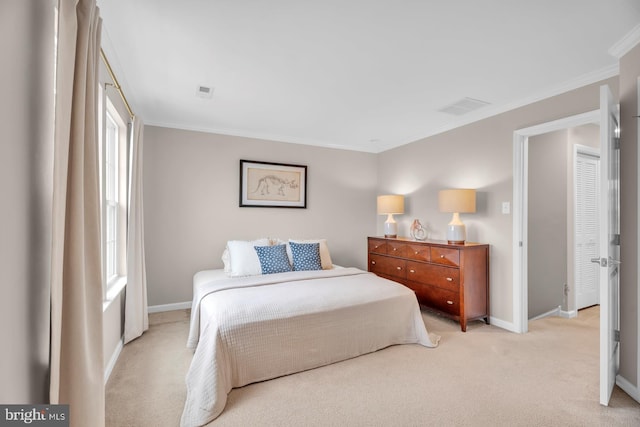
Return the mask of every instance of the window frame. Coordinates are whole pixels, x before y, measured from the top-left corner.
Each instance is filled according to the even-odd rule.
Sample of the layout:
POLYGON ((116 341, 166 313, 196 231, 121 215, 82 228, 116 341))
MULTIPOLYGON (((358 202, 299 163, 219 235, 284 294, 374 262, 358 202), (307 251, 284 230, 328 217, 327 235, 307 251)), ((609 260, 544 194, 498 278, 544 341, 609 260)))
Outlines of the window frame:
POLYGON ((99 87, 99 153, 100 189, 101 215, 101 251, 103 299, 106 305, 117 296, 126 284, 126 241, 127 211, 127 180, 128 164, 127 160, 128 136, 128 125, 112 102, 102 84, 99 87), (115 140, 114 150, 108 151, 109 139, 112 135, 115 140), (113 178, 113 186, 108 186, 106 176, 109 172, 113 178), (112 217, 115 223, 113 228, 109 231, 107 220, 112 217), (110 126, 116 132, 111 134, 109 130, 110 126))

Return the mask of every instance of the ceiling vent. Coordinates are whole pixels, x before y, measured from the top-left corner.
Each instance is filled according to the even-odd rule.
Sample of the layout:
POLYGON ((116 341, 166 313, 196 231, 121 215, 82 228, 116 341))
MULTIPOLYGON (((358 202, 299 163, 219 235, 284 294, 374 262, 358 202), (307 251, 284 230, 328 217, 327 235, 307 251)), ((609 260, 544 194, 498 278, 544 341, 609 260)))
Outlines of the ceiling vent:
POLYGON ((212 87, 202 86, 198 86, 197 90, 196 95, 201 98, 210 99, 212 98, 214 89, 212 87))
POLYGON ((454 103, 442 108, 437 111, 453 115, 463 115, 470 112, 481 108, 491 103, 471 98, 466 97, 454 103))

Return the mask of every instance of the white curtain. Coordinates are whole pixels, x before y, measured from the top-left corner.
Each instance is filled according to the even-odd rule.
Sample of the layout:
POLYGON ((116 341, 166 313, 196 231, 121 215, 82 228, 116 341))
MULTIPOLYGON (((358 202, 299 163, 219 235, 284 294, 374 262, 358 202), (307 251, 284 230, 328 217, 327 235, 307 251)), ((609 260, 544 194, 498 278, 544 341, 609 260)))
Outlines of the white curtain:
POLYGON ((148 328, 147 289, 144 249, 143 192, 143 121, 136 116, 133 121, 131 144, 131 157, 130 190, 127 253, 127 281, 125 305, 125 316, 124 339, 125 344, 142 335, 148 328))
POLYGON ((100 427, 105 425, 104 374, 102 324, 102 283, 101 268, 97 96, 101 21, 95 0, 59 0, 58 41, 56 71, 52 244, 51 295, 50 404, 70 404, 70 426, 75 427, 85 426, 100 427))

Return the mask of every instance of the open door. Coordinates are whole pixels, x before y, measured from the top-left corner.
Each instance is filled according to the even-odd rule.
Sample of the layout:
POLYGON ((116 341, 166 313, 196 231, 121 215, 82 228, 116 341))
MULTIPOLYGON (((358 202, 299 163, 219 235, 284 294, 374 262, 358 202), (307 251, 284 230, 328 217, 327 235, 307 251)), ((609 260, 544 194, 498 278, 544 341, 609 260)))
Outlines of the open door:
POLYGON ((619 321, 620 221, 620 196, 620 173, 619 169, 620 161, 618 137, 618 128, 617 109, 614 104, 610 88, 606 85, 601 87, 600 94, 600 103, 601 121, 600 125, 601 153, 600 193, 602 212, 600 216, 600 258, 593 258, 592 262, 600 263, 600 404, 607 406, 613 390, 619 365, 619 321))

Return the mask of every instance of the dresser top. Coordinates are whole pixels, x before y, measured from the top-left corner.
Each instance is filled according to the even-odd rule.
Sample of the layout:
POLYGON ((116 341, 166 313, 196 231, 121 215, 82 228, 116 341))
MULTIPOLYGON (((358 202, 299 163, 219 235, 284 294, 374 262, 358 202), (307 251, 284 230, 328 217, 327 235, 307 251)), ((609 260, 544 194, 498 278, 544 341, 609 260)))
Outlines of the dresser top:
POLYGON ((466 241, 462 244, 450 244, 445 240, 433 240, 429 239, 423 240, 417 240, 407 237, 402 237, 390 238, 383 236, 371 236, 368 238, 400 242, 409 243, 421 243, 434 245, 456 247, 466 247, 489 246, 486 244, 474 242, 466 242, 466 241))

